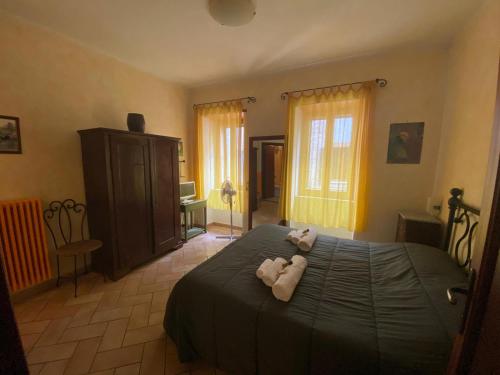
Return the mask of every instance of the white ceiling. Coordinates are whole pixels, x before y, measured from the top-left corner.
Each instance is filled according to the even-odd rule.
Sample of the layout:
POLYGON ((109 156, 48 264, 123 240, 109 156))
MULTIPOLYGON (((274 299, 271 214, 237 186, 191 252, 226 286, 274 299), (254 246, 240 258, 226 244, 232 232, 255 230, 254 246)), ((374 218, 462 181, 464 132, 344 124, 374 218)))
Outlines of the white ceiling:
POLYGON ((207 12, 207 0, 0 0, 0 8, 64 34, 106 54, 165 79, 193 86, 211 82, 290 68, 369 53, 409 43, 447 43, 469 15, 480 5, 481 0, 257 0, 257 14, 250 24, 237 28, 225 27, 216 23, 207 12))

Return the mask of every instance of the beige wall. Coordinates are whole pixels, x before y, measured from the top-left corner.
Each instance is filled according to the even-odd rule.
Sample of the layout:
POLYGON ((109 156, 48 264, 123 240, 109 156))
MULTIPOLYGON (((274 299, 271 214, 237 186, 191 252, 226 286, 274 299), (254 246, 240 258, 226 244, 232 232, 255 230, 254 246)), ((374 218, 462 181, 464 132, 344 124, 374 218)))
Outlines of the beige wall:
POLYGON ((186 138, 187 134, 186 120, 187 90, 139 71, 115 60, 93 52, 65 38, 0 12, 0 114, 20 117, 23 153, 19 155, 0 154, 0 200, 31 197, 40 197, 45 203, 51 200, 72 197, 78 200, 84 200, 84 190, 79 137, 76 130, 100 126, 125 129, 127 112, 144 112, 148 132, 186 138))
POLYGON ((456 36, 450 51, 446 89, 441 142, 435 189, 435 196, 447 197, 450 187, 463 187, 466 202, 480 207, 487 167, 492 130, 500 54, 500 0, 487 0, 456 36))
POLYGON ((100 126, 113 128, 126 129, 126 116, 128 112, 144 112, 148 132, 186 138, 187 133, 186 122, 187 94, 185 89, 168 83, 112 59, 96 53, 58 35, 6 15, 0 12, 0 44, 2 48, 0 55, 0 114, 20 117, 23 155, 10 155, 0 154, 0 169, 2 173, 0 185, 0 200, 27 197, 41 197, 44 201, 64 197, 73 197, 80 200, 84 198, 84 191, 79 138, 76 130, 100 126))
POLYGON ((387 87, 377 91, 373 124, 374 128, 370 158, 373 164, 372 171, 372 184, 369 190, 369 212, 367 230, 355 237, 376 241, 390 241, 394 239, 398 209, 425 209, 427 197, 432 194, 441 127, 445 65, 447 61, 447 52, 445 48, 424 49, 418 48, 406 48, 400 50, 333 63, 313 66, 301 69, 281 72, 274 74, 196 88, 192 90, 192 99, 194 103, 245 96, 256 96, 257 103, 248 105, 247 127, 249 136, 276 135, 285 134, 285 115, 286 104, 280 98, 280 93, 289 90, 371 79, 379 77, 388 79, 389 83, 387 87), (389 123, 405 121, 425 121, 425 131, 422 158, 420 165, 386 165, 389 123))

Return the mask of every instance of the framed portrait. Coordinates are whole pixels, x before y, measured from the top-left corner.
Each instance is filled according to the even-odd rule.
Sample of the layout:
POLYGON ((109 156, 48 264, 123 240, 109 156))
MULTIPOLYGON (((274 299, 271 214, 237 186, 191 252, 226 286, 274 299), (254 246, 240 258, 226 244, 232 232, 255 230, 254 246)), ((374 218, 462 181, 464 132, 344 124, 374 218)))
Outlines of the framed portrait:
POLYGON ((11 154, 22 154, 20 131, 20 122, 18 117, 6 116, 0 115, 0 153, 11 154))
POLYGON ((394 123, 390 125, 389 140, 387 158, 387 163, 392 164, 418 164, 420 163, 424 131, 424 122, 415 122, 413 123, 394 123))

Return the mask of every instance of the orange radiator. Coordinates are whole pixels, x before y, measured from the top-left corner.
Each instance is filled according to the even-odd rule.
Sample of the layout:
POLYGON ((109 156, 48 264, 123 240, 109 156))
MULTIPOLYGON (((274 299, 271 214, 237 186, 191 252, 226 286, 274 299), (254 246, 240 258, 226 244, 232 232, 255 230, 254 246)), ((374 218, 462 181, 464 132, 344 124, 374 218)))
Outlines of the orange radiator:
POLYGON ((24 200, 6 201, 0 202, 0 251, 5 268, 11 292, 15 292, 42 282, 51 278, 51 272, 43 218, 42 207, 39 199, 26 199, 24 200))

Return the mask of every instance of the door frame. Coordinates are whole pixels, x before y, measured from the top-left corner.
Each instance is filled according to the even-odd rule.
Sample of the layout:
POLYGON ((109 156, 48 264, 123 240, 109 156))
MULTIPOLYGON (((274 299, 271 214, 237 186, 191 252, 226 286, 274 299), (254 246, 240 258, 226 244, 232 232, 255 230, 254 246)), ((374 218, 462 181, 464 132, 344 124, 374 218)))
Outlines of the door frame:
POLYGON ((456 335, 448 367, 447 374, 468 374, 471 370, 480 338, 484 318, 487 311, 489 297, 495 273, 500 271, 497 267, 498 256, 500 245, 500 63, 497 87, 497 95, 495 103, 494 119, 487 174, 485 181, 481 211, 488 223, 482 223, 476 244, 476 252, 480 259, 472 263, 478 274, 473 290, 472 295, 468 296, 470 300, 470 307, 465 313, 467 317, 463 334, 456 335))
POLYGON ((254 141, 266 141, 281 140, 285 141, 285 135, 270 135, 268 136, 257 136, 249 137, 248 148, 247 156, 249 161, 249 169, 248 184, 249 188, 248 201, 248 230, 252 229, 252 223, 253 217, 251 207, 251 193, 250 189, 251 183, 251 179, 256 177, 255 176, 251 176, 250 172, 252 171, 252 167, 257 167, 253 166, 253 162, 250 156, 251 149, 254 141))

